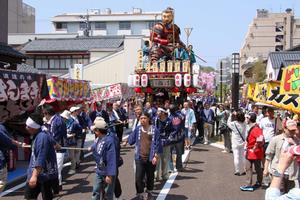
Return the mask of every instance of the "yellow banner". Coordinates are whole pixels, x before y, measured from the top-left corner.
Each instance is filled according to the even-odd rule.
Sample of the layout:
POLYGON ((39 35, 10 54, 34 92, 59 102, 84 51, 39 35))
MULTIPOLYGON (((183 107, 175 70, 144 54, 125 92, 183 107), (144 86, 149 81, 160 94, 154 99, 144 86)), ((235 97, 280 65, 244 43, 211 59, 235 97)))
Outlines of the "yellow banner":
POLYGON ((276 107, 296 113, 300 113, 300 99, 299 94, 280 94, 280 84, 276 83, 270 83, 270 94, 268 97, 268 103, 276 107))
POLYGON ((276 107, 280 109, 288 110, 295 113, 300 113, 300 99, 299 94, 280 94, 280 83, 278 82, 269 82, 265 83, 256 83, 255 85, 255 89, 253 89, 253 86, 248 85, 248 98, 252 99, 251 98, 251 95, 254 101, 263 103, 271 105, 276 107))
POLYGON ((283 69, 282 77, 281 82, 280 90, 280 94, 295 94, 299 95, 300 93, 300 65, 292 65, 283 69))
POLYGON ((256 83, 254 93, 253 100, 257 102, 267 103, 268 96, 269 92, 268 89, 269 91, 268 83, 256 83))
POLYGON ((254 95, 255 89, 256 84, 254 83, 250 83, 249 85, 248 83, 247 94, 247 98, 249 99, 253 99, 254 95))

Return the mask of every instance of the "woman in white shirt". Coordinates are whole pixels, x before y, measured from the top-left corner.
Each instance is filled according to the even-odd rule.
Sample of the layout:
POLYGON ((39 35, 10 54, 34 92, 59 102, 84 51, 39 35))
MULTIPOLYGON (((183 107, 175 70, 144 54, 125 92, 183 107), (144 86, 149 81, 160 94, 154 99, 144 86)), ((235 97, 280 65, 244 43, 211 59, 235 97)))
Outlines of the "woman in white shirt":
POLYGON ((244 146, 246 138, 246 131, 245 116, 243 112, 241 111, 237 111, 239 112, 233 112, 229 119, 228 120, 228 127, 232 130, 231 135, 232 148, 234 160, 235 173, 234 174, 238 176, 243 175, 245 175, 245 163, 244 150, 244 146))

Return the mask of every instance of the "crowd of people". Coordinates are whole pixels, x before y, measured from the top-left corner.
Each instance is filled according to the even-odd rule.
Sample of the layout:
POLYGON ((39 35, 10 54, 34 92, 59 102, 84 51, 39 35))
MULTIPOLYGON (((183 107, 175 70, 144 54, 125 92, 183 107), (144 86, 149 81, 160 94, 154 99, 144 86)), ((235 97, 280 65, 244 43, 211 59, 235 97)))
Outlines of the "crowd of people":
MULTIPOLYGON (((36 199, 41 192, 43 199, 51 199, 62 190, 62 170, 66 154, 67 153, 71 162, 69 174, 75 174, 78 169, 83 158, 83 150, 92 151, 96 166, 96 172, 92 194, 92 199, 98 200, 101 196, 105 199, 121 199, 122 189, 118 176, 119 170, 124 161, 120 155, 121 146, 131 145, 135 147, 134 163, 135 183, 137 199, 153 199, 154 181, 167 180, 171 172, 184 170, 182 159, 183 151, 192 149, 194 140, 206 145, 219 138, 223 137, 224 145, 223 153, 233 153, 233 175, 240 176, 246 175, 246 185, 239 187, 243 191, 253 191, 260 187, 269 187, 266 192, 266 199, 274 199, 281 194, 291 197, 299 196, 299 157, 297 162, 295 155, 299 155, 300 131, 300 120, 286 111, 282 117, 270 107, 264 108, 259 112, 258 107, 253 105, 247 110, 231 110, 228 104, 218 104, 193 100, 178 104, 171 104, 168 100, 162 104, 152 103, 138 104, 134 106, 134 118, 131 126, 132 130, 127 139, 123 140, 123 133, 124 127, 128 127, 129 119, 128 112, 119 101, 105 106, 100 102, 96 103, 95 110, 88 112, 84 105, 75 106, 58 114, 51 105, 45 104, 34 113, 29 116, 26 122, 26 129, 33 138, 31 145, 31 156, 28 168, 27 181, 25 191, 25 199, 36 199), (92 146, 84 149, 86 134, 90 132, 95 133, 95 140, 92 146), (257 177, 255 182, 252 178, 255 172, 257 177)), ((4 189, 7 177, 5 152, 9 149, 20 147, 27 148, 28 145, 9 138, 5 125, 1 123, 0 128, 0 191, 4 189)))

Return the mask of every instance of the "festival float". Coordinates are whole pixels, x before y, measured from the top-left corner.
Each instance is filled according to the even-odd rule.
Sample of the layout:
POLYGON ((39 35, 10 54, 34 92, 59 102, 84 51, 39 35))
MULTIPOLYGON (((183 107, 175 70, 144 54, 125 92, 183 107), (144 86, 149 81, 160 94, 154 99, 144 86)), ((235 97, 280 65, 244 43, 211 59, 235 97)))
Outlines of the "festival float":
POLYGON ((128 86, 133 87, 137 96, 145 96, 145 100, 148 101, 164 102, 165 100, 169 100, 183 102, 187 95, 195 93, 200 86, 199 71, 195 68, 199 67, 191 59, 193 52, 188 50, 188 48, 180 39, 180 29, 174 22, 174 11, 172 8, 168 8, 162 12, 162 22, 156 23, 151 31, 150 38, 150 42, 149 55, 146 55, 146 60, 141 49, 138 53, 138 61, 133 74, 129 75, 128 80, 128 86), (176 51, 179 47, 188 53, 188 58, 183 59, 176 57, 176 51))

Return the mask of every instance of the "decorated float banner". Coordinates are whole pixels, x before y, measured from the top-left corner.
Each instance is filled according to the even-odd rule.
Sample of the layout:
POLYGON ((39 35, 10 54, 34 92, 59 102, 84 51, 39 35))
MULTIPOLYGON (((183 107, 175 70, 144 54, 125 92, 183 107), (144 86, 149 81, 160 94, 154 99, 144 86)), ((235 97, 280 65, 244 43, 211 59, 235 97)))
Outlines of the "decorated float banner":
POLYGON ((0 70, 0 123, 15 116, 24 113, 25 111, 32 110, 39 104, 42 99, 48 96, 48 92, 46 80, 46 75, 42 74, 25 73, 9 71, 4 70, 0 70))
POLYGON ((118 83, 118 84, 109 85, 109 86, 102 87, 95 89, 92 91, 93 101, 97 102, 100 101, 112 99, 119 99, 121 98, 126 99, 130 97, 135 95, 133 89, 128 87, 127 84, 118 83))
POLYGON ((283 69, 281 82, 280 89, 280 94, 300 94, 300 65, 292 65, 283 69))
POLYGON ((47 80, 48 89, 49 91, 49 95, 50 99, 56 100, 59 101, 87 101, 91 100, 91 90, 89 82, 87 81, 82 80, 66 79, 56 77, 52 77, 52 78, 47 80))
POLYGON ((267 83, 256 83, 255 90, 253 98, 254 101, 269 104, 281 109, 288 110, 295 113, 300 113, 300 98, 299 94, 280 94, 280 83, 278 82, 269 82, 267 83))

